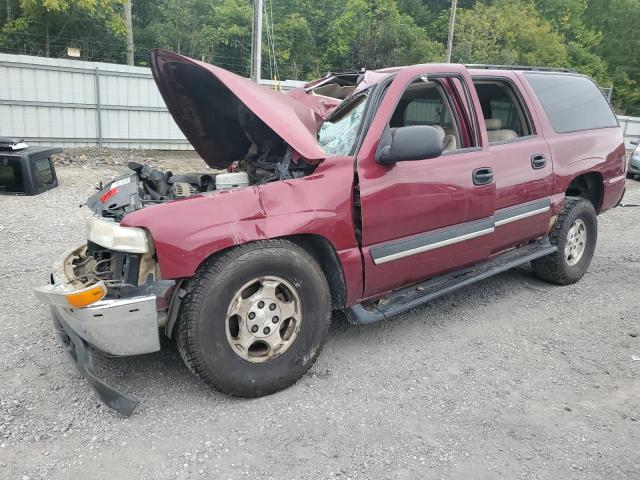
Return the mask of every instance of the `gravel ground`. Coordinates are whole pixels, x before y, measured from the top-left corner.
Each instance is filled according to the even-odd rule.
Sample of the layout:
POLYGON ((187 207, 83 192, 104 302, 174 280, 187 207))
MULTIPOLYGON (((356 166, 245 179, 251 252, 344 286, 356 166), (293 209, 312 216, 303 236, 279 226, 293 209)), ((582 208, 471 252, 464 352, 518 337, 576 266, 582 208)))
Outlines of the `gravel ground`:
MULTIPOLYGON (((57 479, 169 478, 376 479, 444 478, 451 479, 639 479, 640 475, 640 321, 637 305, 640 282, 640 207, 640 182, 628 181, 624 207, 600 216, 600 237, 594 261, 581 283, 567 287, 551 286, 534 278, 527 267, 508 272, 413 310, 387 322, 367 327, 354 327, 335 317, 326 347, 315 366, 299 383, 283 392, 251 401, 224 397, 194 378, 182 364, 173 343, 166 341, 161 352, 140 357, 115 359, 99 357, 96 362, 104 379, 142 401, 134 415, 126 420, 102 405, 62 352, 45 306, 36 303, 31 287, 47 282, 50 264, 62 251, 84 241, 82 222, 88 212, 78 207, 92 191, 92 184, 116 174, 131 153, 95 165, 78 158, 58 167, 61 187, 36 197, 0 197, 0 380, 0 479, 52 478, 57 479)), ((154 156, 157 164, 178 170, 202 170, 201 163, 188 154, 154 156)))

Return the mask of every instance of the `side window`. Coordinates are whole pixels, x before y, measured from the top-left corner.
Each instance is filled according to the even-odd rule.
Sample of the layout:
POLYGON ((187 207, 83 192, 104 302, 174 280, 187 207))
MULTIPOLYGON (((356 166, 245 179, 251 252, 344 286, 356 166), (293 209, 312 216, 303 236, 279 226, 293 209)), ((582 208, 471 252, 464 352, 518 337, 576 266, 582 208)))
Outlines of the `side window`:
POLYGON ((393 135, 396 128, 414 125, 427 125, 435 127, 439 132, 443 142, 443 148, 444 152, 453 151, 463 147, 460 138, 460 133, 458 125, 454 118, 450 102, 446 95, 442 85, 437 80, 429 81, 418 79, 410 84, 405 91, 398 104, 389 123, 393 135))
POLYGON ((531 122, 521 100, 508 82, 499 80, 485 80, 477 79, 474 83, 480 102, 490 144, 516 140, 533 134, 531 122))
POLYGON ((24 188, 22 178, 22 170, 20 164, 14 159, 6 157, 0 157, 0 192, 23 192, 24 188))
POLYGON ((47 156, 47 158, 34 159, 32 164, 36 179, 39 187, 51 185, 54 182, 53 173, 51 162, 47 156))
POLYGON ((562 133, 618 126, 617 119, 605 97, 593 81, 587 77, 578 75, 547 73, 526 73, 525 75, 540 101, 550 122, 557 133, 562 133))

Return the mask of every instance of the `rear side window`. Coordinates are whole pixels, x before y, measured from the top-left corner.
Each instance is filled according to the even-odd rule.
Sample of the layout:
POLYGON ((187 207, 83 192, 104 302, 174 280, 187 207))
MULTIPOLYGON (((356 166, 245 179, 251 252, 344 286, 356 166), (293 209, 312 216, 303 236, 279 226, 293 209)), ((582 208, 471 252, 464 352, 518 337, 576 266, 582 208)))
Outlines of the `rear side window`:
POLYGON ((609 104, 597 86, 589 78, 577 75, 555 74, 525 73, 526 77, 539 99, 556 133, 562 133, 619 126, 617 120, 609 104))
POLYGON ((49 158, 42 158, 33 160, 33 168, 37 182, 39 187, 47 186, 53 184, 54 180, 53 176, 53 172, 49 158))

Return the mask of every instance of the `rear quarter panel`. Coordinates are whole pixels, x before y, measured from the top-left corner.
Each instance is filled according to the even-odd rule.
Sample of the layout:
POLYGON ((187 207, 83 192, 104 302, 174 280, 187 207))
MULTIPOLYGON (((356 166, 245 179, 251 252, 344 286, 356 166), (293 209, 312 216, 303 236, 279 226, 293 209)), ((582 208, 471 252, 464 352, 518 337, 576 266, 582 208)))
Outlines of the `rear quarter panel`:
POLYGON ((548 118, 540 101, 522 72, 517 72, 521 83, 536 111, 541 128, 550 148, 554 172, 554 210, 559 211, 564 193, 575 178, 585 173, 594 172, 600 173, 603 179, 604 193, 603 200, 597 213, 601 213, 615 206, 624 190, 625 168, 625 151, 622 131, 619 126, 566 133, 556 133, 548 118))

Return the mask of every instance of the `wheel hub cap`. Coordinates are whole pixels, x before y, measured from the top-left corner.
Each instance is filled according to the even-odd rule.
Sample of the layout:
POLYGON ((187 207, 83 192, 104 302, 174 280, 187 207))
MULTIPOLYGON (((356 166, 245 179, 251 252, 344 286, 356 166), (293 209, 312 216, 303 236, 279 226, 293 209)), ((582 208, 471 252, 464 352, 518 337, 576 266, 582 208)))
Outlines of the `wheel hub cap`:
POLYGON ((567 236, 567 240, 565 244, 565 258, 569 266, 573 266, 579 262, 585 250, 587 239, 587 231, 585 223, 580 219, 576 219, 569 230, 567 236))
POLYGON ((248 282, 239 289, 233 297, 226 315, 226 335, 230 346, 236 355, 252 363, 263 363, 280 355, 289 348, 296 338, 302 322, 301 300, 296 288, 285 279, 275 276, 263 276, 248 282))
POLYGON ((246 329, 250 332, 257 338, 264 338, 269 336, 273 330, 277 328, 279 320, 282 316, 279 299, 264 298, 253 303, 250 308, 246 320, 246 329))

